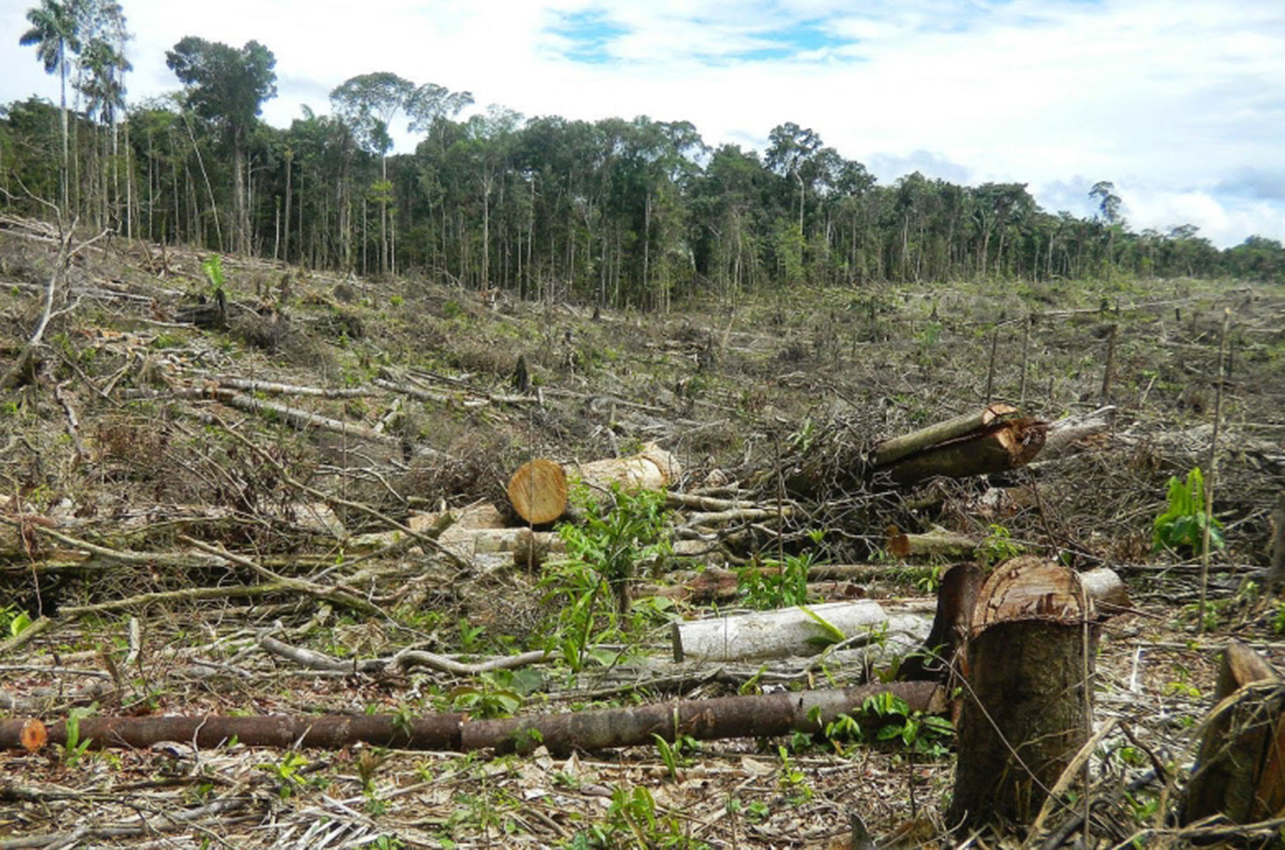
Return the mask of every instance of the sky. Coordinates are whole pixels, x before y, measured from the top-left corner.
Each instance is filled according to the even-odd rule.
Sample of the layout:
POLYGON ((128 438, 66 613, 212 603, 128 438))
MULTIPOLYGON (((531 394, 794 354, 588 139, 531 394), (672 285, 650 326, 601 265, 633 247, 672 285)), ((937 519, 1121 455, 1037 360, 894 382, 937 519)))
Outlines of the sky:
MULTIPOLYGON (((772 128, 789 121, 813 130, 842 156, 862 162, 885 185, 912 171, 969 185, 991 182, 1024 182, 1044 209, 1085 216, 1095 212, 1087 191, 1099 180, 1112 181, 1133 230, 1193 224, 1218 247, 1234 246, 1253 234, 1285 241, 1285 0, 364 0, 120 0, 131 31, 130 103, 180 88, 163 55, 186 34, 239 46, 253 38, 276 55, 279 97, 264 104, 263 119, 282 128, 308 108, 329 113, 328 92, 351 76, 380 71, 473 93, 477 110, 495 104, 530 118, 547 114, 586 120, 644 115, 658 121, 691 121, 709 146, 730 143, 763 152, 772 128)), ((37 94, 57 103, 58 79, 44 74, 33 47, 18 46, 33 0, 0 0, 0 104, 37 94)), ((397 133, 398 150, 413 150, 412 136, 397 133)))

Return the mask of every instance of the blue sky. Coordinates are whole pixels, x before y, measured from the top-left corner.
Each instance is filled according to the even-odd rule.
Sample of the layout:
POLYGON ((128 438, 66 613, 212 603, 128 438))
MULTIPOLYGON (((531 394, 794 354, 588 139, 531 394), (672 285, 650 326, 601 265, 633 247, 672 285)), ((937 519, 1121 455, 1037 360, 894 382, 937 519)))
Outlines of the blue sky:
MULTIPOLYGON (((912 170, 958 182, 1025 181, 1046 209, 1089 213, 1088 187, 1099 180, 1112 180, 1135 229, 1191 223, 1222 247, 1255 233, 1285 241, 1285 3, 1280 0, 980 0, 645 0, 371 0, 357 5, 345 0, 121 0, 136 39, 132 46, 131 99, 177 89, 163 52, 186 34, 237 44, 256 38, 277 54, 279 97, 265 106, 264 119, 283 127, 306 106, 328 112, 327 91, 350 76, 379 70, 474 93, 478 110, 494 103, 530 117, 553 114, 589 120, 646 115, 661 121, 691 120, 709 145, 727 142, 762 150, 772 127, 788 121, 811 128, 844 157, 863 161, 885 184, 912 170)), ((32 49, 17 46, 31 0, 0 0, 0 103, 36 93, 57 100, 57 80, 44 75, 32 49)), ((398 149, 411 149, 413 138, 398 135, 398 149)))

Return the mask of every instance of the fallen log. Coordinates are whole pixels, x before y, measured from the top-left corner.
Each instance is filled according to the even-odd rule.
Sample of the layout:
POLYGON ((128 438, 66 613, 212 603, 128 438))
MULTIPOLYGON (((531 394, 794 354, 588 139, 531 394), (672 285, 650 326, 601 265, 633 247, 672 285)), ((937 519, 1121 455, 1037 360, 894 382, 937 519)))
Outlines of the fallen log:
MULTIPOLYGON (((671 742, 684 735, 701 740, 770 737, 795 732, 820 732, 841 714, 858 717, 866 699, 888 692, 906 701, 911 711, 940 714, 946 707, 945 695, 936 684, 927 682, 893 682, 850 688, 667 702, 631 707, 508 719, 472 721, 466 713, 447 713, 409 719, 396 715, 224 717, 220 716, 129 717, 91 717, 79 719, 79 737, 93 748, 147 748, 161 741, 180 741, 202 748, 216 748, 235 738, 246 747, 297 747, 337 749, 358 743, 412 750, 531 752, 541 745, 557 756, 576 750, 655 745, 655 734, 671 742)), ((15 750, 38 737, 30 719, 0 719, 0 749, 15 750)), ((62 720, 46 727, 41 745, 67 745, 66 724, 62 720)))
POLYGON ((1017 412, 1017 408, 996 402, 979 412, 967 414, 942 422, 937 423, 909 434, 883 441, 875 449, 872 459, 873 466, 877 468, 888 466, 909 456, 923 452, 941 444, 977 433, 993 425, 1011 419, 1017 412))
MULTIPOLYGON (((694 605, 722 604, 734 602, 742 595, 741 580, 742 573, 715 567, 708 567, 701 572, 672 584, 645 584, 634 587, 631 591, 632 598, 660 597, 678 600, 694 605)), ((852 581, 832 580, 807 582, 809 598, 833 601, 865 596, 866 592, 852 581)), ((774 567, 744 568, 764 575, 779 575, 781 569, 774 567)))
POLYGON ((1089 413, 1070 416, 1049 423, 1045 443, 1040 455, 1040 462, 1046 462, 1070 455, 1083 448, 1088 440, 1109 431, 1113 424, 1116 412, 1115 406, 1105 406, 1089 413))
MULTIPOLYGON (((817 654, 829 643, 882 629, 890 621, 887 612, 876 602, 868 599, 846 602, 835 602, 678 623, 671 625, 671 636, 675 661, 698 659, 713 661, 727 661, 750 658, 775 658, 817 654)), ((922 617, 923 635, 927 633, 928 621, 922 617)))
POLYGON ((981 542, 972 537, 936 527, 925 533, 903 533, 895 526, 889 526, 886 531, 888 552, 895 557, 904 559, 917 556, 926 557, 964 558, 972 556, 981 542))
POLYGON ((1248 823, 1276 816, 1285 804, 1285 752, 1285 726, 1281 720, 1285 694, 1278 674, 1265 659, 1249 648, 1233 640, 1224 651, 1214 698, 1216 704, 1206 722, 1197 761, 1183 801, 1180 822, 1186 825, 1213 815, 1222 815, 1235 823, 1248 823))
POLYGON ((586 485, 592 496, 605 506, 612 499, 612 485, 618 485, 627 490, 664 490, 681 475, 681 466, 674 456, 650 442, 637 454, 619 458, 611 458, 565 467, 545 458, 537 458, 521 466, 510 479, 507 489, 510 502, 516 514, 533 525, 551 522, 566 513, 569 489, 579 483, 586 485))
POLYGON ((982 412, 956 418, 880 444, 873 454, 873 468, 876 474, 885 473, 899 486, 910 486, 932 477, 962 478, 977 475, 1004 472, 1026 465, 1039 453, 1044 443, 1047 424, 1038 420, 1020 417, 1012 406, 996 404, 985 408, 982 412))

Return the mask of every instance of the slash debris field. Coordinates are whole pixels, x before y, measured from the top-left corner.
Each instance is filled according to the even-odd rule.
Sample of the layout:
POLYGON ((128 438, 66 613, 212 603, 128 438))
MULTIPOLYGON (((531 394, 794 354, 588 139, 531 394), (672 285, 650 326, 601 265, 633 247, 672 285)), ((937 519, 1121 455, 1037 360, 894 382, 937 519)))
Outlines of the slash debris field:
POLYGON ((1125 580, 1133 606, 1105 625, 1094 685, 1094 728, 1115 724, 1090 757, 1088 787, 1033 832, 1002 831, 978 841, 1041 844, 1088 810, 1091 841, 1166 843, 1189 839, 1170 818, 1211 708, 1219 651, 1232 638, 1281 663, 1285 608, 1262 592, 1274 511, 1285 484, 1285 289, 1246 281, 1138 280, 938 285, 746 293, 729 302, 682 303, 669 313, 608 312, 583 304, 524 302, 416 279, 358 280, 241 258, 61 233, 37 222, 0 220, 0 718, 41 718, 64 742, 0 753, 0 847, 851 847, 857 817, 882 848, 962 844, 945 818, 953 783, 954 736, 903 710, 828 729, 556 752, 534 740, 517 752, 420 750, 338 741, 334 747, 195 745, 192 738, 125 747, 75 734, 94 718, 391 717, 394 729, 446 711, 485 721, 877 683, 896 672, 895 640, 885 631, 802 656, 732 661, 672 660, 673 624, 719 615, 863 598, 930 619, 944 567, 1032 553, 1084 570, 1108 566, 1125 580), (1013 472, 889 489, 868 476, 864 459, 876 443, 994 403, 1005 402, 1046 423, 1099 411, 1109 425, 1013 472), (565 467, 635 454, 654 443, 682 468, 664 495, 582 499, 564 523, 529 527, 511 509, 505 485, 523 463, 545 457, 565 467), (1179 535, 1154 545, 1170 481, 1199 467, 1225 544, 1210 551, 1203 624, 1200 551, 1179 535), (946 533, 964 542, 948 552, 909 554, 895 540, 946 533), (627 585, 627 611, 610 595, 627 585))

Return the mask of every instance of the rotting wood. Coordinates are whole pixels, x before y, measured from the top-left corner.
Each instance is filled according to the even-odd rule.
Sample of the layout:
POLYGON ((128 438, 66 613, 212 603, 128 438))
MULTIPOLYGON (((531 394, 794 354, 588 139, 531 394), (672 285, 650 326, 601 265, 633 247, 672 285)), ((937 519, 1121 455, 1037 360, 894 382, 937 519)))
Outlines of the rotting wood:
MULTIPOLYGON (((90 717, 79 720, 79 735, 91 748, 122 747, 144 750, 161 741, 181 741, 205 749, 222 746, 235 737, 242 746, 337 749, 358 743, 415 750, 530 752, 542 745, 558 756, 575 750, 654 745, 656 734, 671 742, 684 735, 700 740, 775 736, 799 732, 820 732, 841 714, 857 717, 866 699, 888 692, 906 701, 911 712, 940 713, 946 709, 945 693, 931 682, 895 682, 848 688, 656 703, 633 707, 494 720, 471 721, 466 713, 446 713, 414 718, 393 715, 224 717, 220 716, 120 717, 90 717)), ((0 749, 20 749, 27 719, 0 719, 0 749)), ((66 745, 66 725, 62 721, 47 725, 47 744, 66 745)))
POLYGON ((1285 804, 1285 766, 1282 762, 1282 748, 1285 744, 1285 726, 1281 718, 1285 699, 1279 675, 1257 652, 1233 640, 1223 652, 1214 698, 1215 706, 1205 723, 1200 749, 1181 809, 1180 822, 1186 825, 1219 814, 1236 823, 1246 823, 1274 816, 1285 804))

